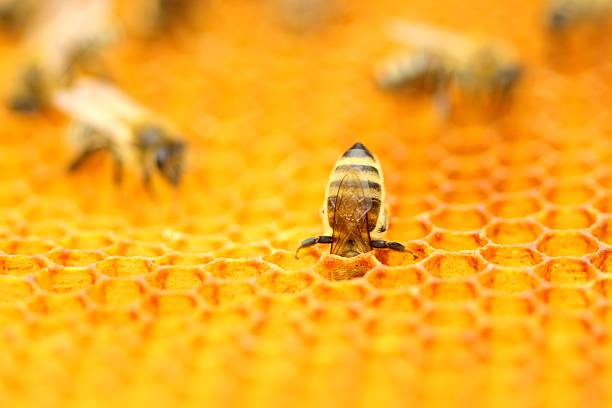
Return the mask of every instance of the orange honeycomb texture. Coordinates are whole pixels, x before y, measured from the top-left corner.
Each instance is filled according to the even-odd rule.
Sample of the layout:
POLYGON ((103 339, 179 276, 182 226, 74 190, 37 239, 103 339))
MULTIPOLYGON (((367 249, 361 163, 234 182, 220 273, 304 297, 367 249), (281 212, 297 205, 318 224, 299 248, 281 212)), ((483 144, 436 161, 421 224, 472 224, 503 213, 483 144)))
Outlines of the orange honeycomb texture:
MULTIPOLYGON (((181 124, 190 148, 184 183, 176 193, 156 179, 156 195, 147 195, 134 168, 120 189, 113 184, 111 159, 99 156, 76 175, 67 175, 64 167, 72 155, 61 134, 67 121, 58 114, 22 116, 0 110, 0 406, 181 406, 209 404, 224 406, 415 406, 612 406, 612 119, 612 66, 604 41, 591 41, 554 51, 542 28, 545 2, 472 0, 343 2, 337 15, 315 30, 297 33, 280 26, 273 2, 208 0, 197 4, 188 21, 169 35, 153 40, 127 39, 109 50, 112 76, 130 95, 181 124), (441 122, 427 99, 381 92, 371 79, 374 63, 396 46, 384 39, 383 24, 394 17, 426 21, 459 30, 490 35, 515 44, 528 68, 508 112, 495 117, 468 108, 469 101, 458 101, 450 121, 441 122), (359 140, 378 155, 385 173, 391 216, 387 239, 401 241, 418 256, 379 250, 349 260, 329 255, 327 246, 309 247, 297 261, 293 252, 302 239, 322 232, 319 210, 330 169, 340 153, 359 140)), ((4 35, 0 41, 0 78, 5 96, 22 52, 15 39, 4 35)))

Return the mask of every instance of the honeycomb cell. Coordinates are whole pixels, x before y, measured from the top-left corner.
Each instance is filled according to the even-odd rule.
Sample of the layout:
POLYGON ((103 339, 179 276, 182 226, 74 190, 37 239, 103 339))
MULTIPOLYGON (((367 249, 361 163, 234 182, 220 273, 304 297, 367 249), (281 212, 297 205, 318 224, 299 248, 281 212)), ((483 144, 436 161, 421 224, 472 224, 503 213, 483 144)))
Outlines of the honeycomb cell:
POLYGON ((475 182, 471 181, 455 181, 446 185, 442 186, 442 193, 441 198, 444 203, 451 204, 479 204, 486 200, 491 193, 488 184, 480 182, 480 183, 475 182))
MULTIPOLYGON (((476 323, 476 317, 473 310, 453 305, 448 305, 448 307, 438 307, 430 311, 423 316, 423 324, 434 328, 466 329, 471 327, 475 327, 476 323)), ((441 347, 442 350, 449 349, 441 347)))
POLYGON ((221 258, 213 261, 204 266, 204 271, 214 277, 228 279, 245 279, 257 277, 266 272, 275 268, 274 265, 255 258, 253 259, 225 259, 221 258))
POLYGON ((93 285, 96 280, 95 272, 92 267, 76 266, 51 266, 35 276, 36 283, 42 288, 51 292, 60 293, 72 292, 87 288, 93 285))
POLYGON ((293 252, 282 250, 277 250, 263 257, 264 260, 276 265, 285 270, 298 270, 312 266, 320 257, 319 253, 315 251, 312 252, 308 251, 301 251, 298 259, 293 252))
POLYGON ((593 188, 585 183, 581 182, 571 182, 557 185, 545 191, 544 196, 550 203, 561 205, 578 205, 586 203, 592 199, 595 195, 595 192, 593 188))
POLYGON ((19 277, 4 275, 0 275, 0 307, 13 305, 16 302, 27 300, 34 292, 32 284, 19 277))
POLYGON ((612 301, 612 277, 606 276, 596 280, 594 286, 595 291, 604 299, 609 302, 612 301))
POLYGON ((80 314, 87 311, 87 304, 85 300, 81 295, 69 294, 46 294, 43 296, 37 296, 28 303, 28 309, 37 314, 59 316, 57 315, 67 315, 80 314))
POLYGON ((201 267, 193 266, 174 266, 165 266, 161 267, 151 274, 147 275, 146 279, 149 285, 160 289, 177 290, 185 290, 197 288, 202 283, 205 278, 205 273, 201 267))
POLYGON ((412 315, 418 312, 421 306, 422 301, 414 291, 407 289, 398 288, 397 290, 389 291, 375 295, 370 302, 370 305, 375 308, 386 314, 401 314, 412 315))
POLYGON ((174 294, 158 294, 151 296, 147 303, 146 307, 151 311, 153 315, 158 317, 165 316, 188 316, 192 314, 197 313, 199 304, 193 295, 172 293, 174 294))
POLYGON ((431 215, 431 222, 439 227, 452 230, 465 231, 478 230, 485 226, 488 222, 488 218, 485 213, 476 208, 446 207, 445 208, 431 215))
POLYGON ((179 252, 192 253, 205 253, 222 249, 230 243, 226 236, 222 235, 194 236, 189 236, 184 234, 178 239, 172 239, 167 242, 167 245, 171 248, 179 252))
POLYGON ((106 253, 94 250, 68 250, 59 248, 53 250, 46 254, 46 257, 51 261, 57 264, 65 266, 85 266, 93 264, 102 260, 107 257, 106 253))
POLYGON ((139 276, 149 274, 157 268, 157 265, 148 259, 137 257, 108 257, 96 264, 95 267, 96 271, 101 274, 110 277, 124 277, 139 276))
POLYGON ((542 256, 531 248, 519 246, 499 246, 495 245, 484 248, 480 250, 481 255, 489 262, 499 265, 506 266, 530 266, 538 264, 542 261, 542 256))
POLYGON ((542 236, 537 245, 538 250, 550 256, 582 256, 596 251, 599 247, 597 241, 586 234, 573 232, 557 232, 553 233, 547 233, 542 236))
POLYGON ((532 172, 522 172, 514 170, 503 174, 496 177, 495 182, 493 186, 495 190, 501 193, 522 193, 532 191, 540 187, 542 183, 542 177, 539 175, 532 172))
POLYGON ((482 306, 483 311, 492 317, 520 317, 529 316, 533 314, 536 308, 532 299, 528 296, 507 294, 503 295, 489 296, 482 299, 482 306))
POLYGON ((588 228, 595 222, 596 218, 595 214, 583 208, 577 207, 559 207, 557 208, 548 210, 543 213, 540 220, 546 227, 553 229, 581 229, 588 228))
POLYGON ((405 218, 397 219, 394 217, 390 222, 389 228, 389 233, 386 239, 398 241, 406 241, 420 239, 426 237, 432 229, 426 222, 415 218, 405 218))
POLYGON ((554 285, 580 285, 588 283, 596 277, 596 270, 586 261, 581 259, 567 258, 558 258, 549 260, 535 270, 539 276, 554 285))
POLYGON ((376 249, 372 252, 378 261, 385 265, 392 266, 401 266, 416 263, 425 258, 429 255, 429 249, 425 246, 413 243, 405 245, 406 251, 397 251, 386 249, 376 249))
POLYGON ((329 281, 317 282, 311 286, 310 290, 315 299, 323 301, 337 301, 341 302, 364 301, 371 291, 363 281, 354 279, 356 280, 352 280, 333 282, 329 281))
POLYGON ((349 279, 364 276, 367 271, 376 267, 379 263, 375 257, 370 252, 353 258, 343 258, 338 256, 324 254, 314 266, 314 272, 330 280, 336 280, 349 279))
POLYGON ((440 231, 436 231, 426 239, 433 248, 442 249, 448 251, 459 251, 476 249, 487 244, 488 241, 480 233, 468 232, 440 231))
POLYGON ((612 273, 612 250, 606 249, 601 251, 591 256, 591 261, 593 265, 601 271, 605 273, 612 273))
POLYGON ((592 295, 588 292, 581 288, 557 287, 542 289, 537 296, 543 301, 543 303, 553 310, 558 311, 576 311, 587 310, 592 303, 592 295))
POLYGON ((153 261, 157 264, 162 265, 192 266, 196 266, 203 265, 209 262, 214 259, 211 255, 205 254, 195 254, 176 252, 171 252, 155 258, 153 261))
POLYGON ((426 274, 423 268, 419 266, 406 266, 400 267, 378 266, 366 273, 365 278, 373 287, 380 289, 391 289, 415 286, 425 281, 426 278, 426 274))
POLYGON ((214 255, 218 257, 235 258, 244 258, 249 257, 264 256, 269 255, 272 251, 271 247, 266 243, 259 244, 233 244, 221 249, 214 251, 214 255))
POLYGON ((424 266, 431 275, 440 278, 462 278, 474 276, 483 270, 485 265, 479 257, 467 254, 458 254, 449 253, 445 254, 438 254, 434 255, 427 260, 424 266))
POLYGON ((255 284, 251 282, 241 281, 228 281, 212 280, 203 284, 199 291, 205 301, 211 305, 226 306, 236 305, 254 302, 255 297, 257 293, 257 288, 255 284))
POLYGON ((50 241, 37 238, 15 238, 0 242, 0 251, 13 255, 38 255, 43 254, 56 247, 56 244, 50 241))
POLYGON ((612 193, 604 193, 601 198, 597 199, 594 204, 594 207, 604 213, 612 213, 612 193))
POLYGON ((542 232, 542 229, 534 222, 518 220, 499 220, 494 222, 485 229, 486 236, 493 242, 501 245, 524 244, 530 243, 536 240, 542 232))
POLYGON ((491 213, 498 217, 511 219, 514 218, 520 218, 535 214, 542 210, 543 205, 536 195, 528 193, 524 194, 520 194, 505 194, 501 197, 495 198, 488 207, 491 213))
POLYGON ((612 219, 607 217, 602 219, 593 227, 592 231, 593 235, 606 244, 612 245, 612 219))
POLYGON ((43 257, 34 257, 22 255, 4 255, 0 254, 0 274, 7 275, 23 276, 34 275, 43 270, 49 264, 43 257))
POLYGON ((166 251, 166 249, 163 245, 153 244, 145 242, 122 240, 124 241, 117 242, 105 248, 104 252, 110 255, 117 256, 132 257, 136 256, 149 257, 155 257, 163 255, 166 251))
POLYGON ((520 292, 531 292, 539 287, 540 283, 536 276, 532 274, 529 268, 519 268, 511 267, 493 266, 485 271, 479 278, 480 283, 483 288, 495 291, 511 293, 520 292))
POLYGON ((317 280, 317 276, 312 273, 304 271, 300 271, 270 270, 259 276, 256 281, 258 286, 269 290, 273 292, 286 293, 294 293, 302 291, 310 286, 317 280))
POLYGON ((437 303, 460 302, 476 300, 478 297, 478 288, 472 281, 438 281, 427 283, 421 290, 422 295, 429 299, 437 303))
POLYGON ((146 294, 146 288, 142 283, 136 280, 128 279, 111 279, 104 280, 96 284, 91 290, 91 298, 98 304, 107 308, 114 309, 124 309, 134 307, 143 300, 146 294))
POLYGON ((116 239, 114 235, 106 231, 79 231, 70 233, 62 242, 64 248, 67 249, 90 250, 98 250, 103 249, 115 243, 116 239))

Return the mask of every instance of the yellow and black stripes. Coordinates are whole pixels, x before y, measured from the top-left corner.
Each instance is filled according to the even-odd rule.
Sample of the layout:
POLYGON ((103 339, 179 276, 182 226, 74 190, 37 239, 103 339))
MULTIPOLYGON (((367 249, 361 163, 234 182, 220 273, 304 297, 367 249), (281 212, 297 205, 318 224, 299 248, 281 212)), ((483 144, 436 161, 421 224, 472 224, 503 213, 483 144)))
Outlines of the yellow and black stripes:
POLYGON ((343 190, 348 193, 352 191, 354 195, 363 195, 368 202, 370 207, 367 211, 368 225, 369 232, 381 232, 386 229, 383 203, 385 198, 382 169, 373 154, 362 143, 356 143, 345 152, 337 162, 331 174, 327 189, 327 196, 324 205, 324 214, 330 228, 333 229, 335 206, 340 185, 343 184, 343 190), (348 174, 355 175, 349 178, 345 179, 348 174))

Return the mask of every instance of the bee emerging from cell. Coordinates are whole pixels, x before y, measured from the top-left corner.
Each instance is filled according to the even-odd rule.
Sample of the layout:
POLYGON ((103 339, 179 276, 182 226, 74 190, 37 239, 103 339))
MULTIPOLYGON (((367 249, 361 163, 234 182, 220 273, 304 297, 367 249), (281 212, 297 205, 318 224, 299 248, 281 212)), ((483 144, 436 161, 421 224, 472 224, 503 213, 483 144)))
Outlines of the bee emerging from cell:
POLYGON ((112 155, 114 164, 114 178, 117 183, 121 182, 124 163, 135 161, 141 169, 143 182, 147 189, 151 190, 151 178, 155 168, 172 186, 178 186, 183 173, 185 152, 186 146, 174 124, 138 104, 114 86, 102 80, 89 78, 81 78, 72 87, 59 91, 54 98, 55 106, 69 116, 73 121, 68 130, 68 135, 72 143, 79 148, 78 154, 69 166, 69 171, 76 171, 96 153, 102 151, 108 152, 112 155))
POLYGON ((407 251, 401 243, 379 239, 380 235, 387 230, 387 211, 385 203, 385 194, 382 170, 377 159, 362 143, 356 143, 343 154, 336 164, 331 174, 322 211, 323 219, 328 228, 327 234, 317 237, 312 237, 303 241, 296 252, 296 259, 301 249, 318 244, 331 244, 330 253, 344 257, 353 257, 370 251, 375 248, 386 248, 397 251, 407 251))

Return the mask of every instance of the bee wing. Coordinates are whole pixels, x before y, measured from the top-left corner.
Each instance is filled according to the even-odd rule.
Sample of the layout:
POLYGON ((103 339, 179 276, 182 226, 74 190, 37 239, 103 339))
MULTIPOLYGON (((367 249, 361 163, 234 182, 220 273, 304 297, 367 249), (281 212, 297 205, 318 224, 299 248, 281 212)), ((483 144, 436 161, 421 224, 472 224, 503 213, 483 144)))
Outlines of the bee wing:
POLYGON ((350 171, 341 179, 336 196, 332 237, 333 237, 330 252, 333 254, 341 254, 350 242, 351 248, 356 250, 362 254, 371 250, 367 213, 372 208, 372 200, 366 196, 364 192, 367 187, 367 181, 361 178, 356 171, 350 171))
POLYGON ((391 40, 420 49, 430 51, 457 58, 459 58, 474 47, 473 41, 457 33, 427 24, 400 20, 394 20, 387 25, 386 30, 387 35, 391 40))
POLYGON ((75 121, 84 123, 111 134, 120 142, 129 143, 131 124, 139 120, 149 113, 115 87, 101 80, 82 78, 72 87, 57 91, 53 99, 54 105, 75 121))

